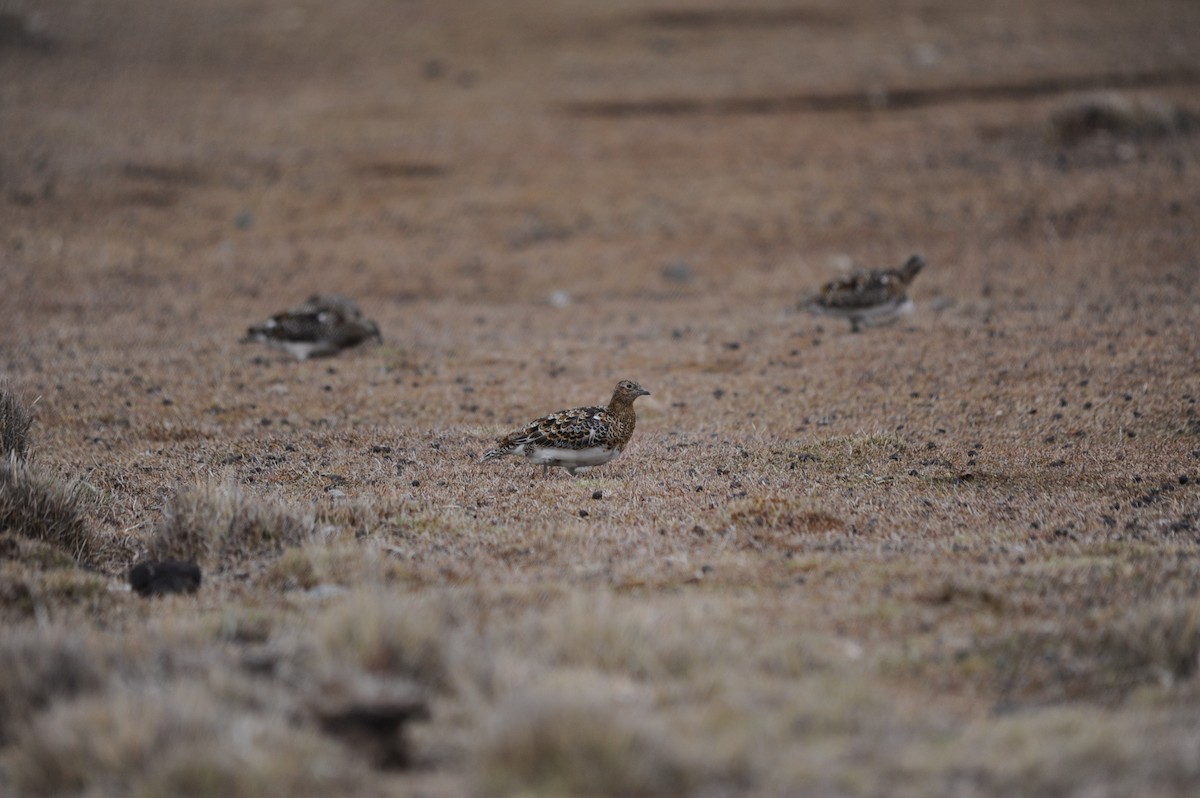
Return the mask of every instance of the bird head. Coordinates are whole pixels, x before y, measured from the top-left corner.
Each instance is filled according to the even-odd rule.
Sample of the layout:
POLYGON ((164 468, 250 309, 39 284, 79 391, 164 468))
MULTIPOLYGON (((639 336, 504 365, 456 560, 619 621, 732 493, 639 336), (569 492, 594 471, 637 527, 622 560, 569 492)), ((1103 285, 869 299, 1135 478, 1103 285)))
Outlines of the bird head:
POLYGON ((617 384, 613 396, 613 401, 617 401, 625 403, 632 403, 637 397, 651 394, 637 382, 630 380, 623 380, 617 384))

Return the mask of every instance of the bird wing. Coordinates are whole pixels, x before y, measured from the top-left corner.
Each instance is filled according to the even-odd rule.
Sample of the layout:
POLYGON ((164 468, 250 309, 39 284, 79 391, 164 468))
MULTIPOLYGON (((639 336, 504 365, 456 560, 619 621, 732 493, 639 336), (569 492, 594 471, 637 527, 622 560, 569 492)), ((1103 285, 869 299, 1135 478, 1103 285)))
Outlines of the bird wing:
POLYGON ((507 438, 506 442, 514 446, 525 444, 572 449, 581 449, 603 444, 610 436, 612 425, 607 408, 597 406, 578 408, 557 412, 535 420, 507 438))
POLYGON ((817 303, 827 308, 849 310, 874 307, 898 299, 904 295, 905 283, 893 270, 876 270, 868 272, 862 272, 831 282, 824 287, 817 303))
POLYGON ((249 336, 266 339, 299 342, 315 342, 320 340, 328 333, 329 317, 327 312, 291 311, 274 315, 262 325, 250 328, 249 336))

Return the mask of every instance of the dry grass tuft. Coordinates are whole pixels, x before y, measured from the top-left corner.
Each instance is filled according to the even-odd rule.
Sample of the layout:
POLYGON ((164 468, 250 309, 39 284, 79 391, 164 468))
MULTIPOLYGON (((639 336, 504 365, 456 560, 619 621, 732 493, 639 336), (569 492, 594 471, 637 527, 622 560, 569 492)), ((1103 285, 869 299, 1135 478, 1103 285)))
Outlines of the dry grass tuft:
POLYGON ((480 792, 485 795, 562 796, 612 796, 618 798, 642 796, 685 796, 694 790, 703 770, 684 756, 680 747, 667 731, 638 716, 637 709, 591 679, 585 684, 541 688, 513 695, 498 710, 476 754, 477 779, 480 792))
POLYGON ((673 680, 702 682, 744 667, 756 667, 758 657, 778 664, 779 651, 769 644, 753 648, 739 644, 746 630, 744 621, 728 603, 709 597, 694 597, 688 602, 661 603, 653 608, 634 598, 616 597, 605 591, 568 592, 551 607, 535 607, 519 620, 519 637, 526 642, 522 650, 527 656, 536 652, 555 666, 588 669, 654 683, 665 683, 673 680))
POLYGON ((0 681, 0 743, 7 743, 22 736, 32 718, 54 700, 67 698, 100 688, 104 678, 103 665, 80 635, 61 628, 8 628, 0 639, 0 672, 5 675, 0 681))
POLYGON ((235 484, 223 483, 179 490, 169 501, 149 545, 151 558, 192 560, 216 569, 257 556, 279 553, 287 546, 298 546, 314 534, 314 520, 311 511, 299 511, 281 503, 253 497, 235 484))
POLYGON ((1120 796, 1124 795, 1193 796, 1200 773, 1200 760, 1195 755, 1200 736, 1191 708, 1146 706, 1139 716, 1116 715, 1091 707, 1071 706, 1003 716, 986 723, 973 723, 952 737, 933 738, 905 751, 893 771, 896 775, 887 792, 894 795, 1018 795, 1040 798, 1068 795, 1120 796))
POLYGON ((1193 678, 1200 669, 1200 602, 1194 600, 1134 606, 1111 627, 1101 632, 1096 643, 1096 651, 1114 672, 1127 674, 1138 680, 1153 680, 1169 685, 1193 678))
POLYGON ((60 703, 41 716, 14 747, 12 758, 13 781, 19 792, 33 796, 72 794, 180 795, 225 797, 274 795, 307 796, 366 793, 366 773, 347 750, 313 730, 290 725, 286 717, 261 710, 257 712, 197 684, 172 682, 135 692, 119 690, 60 703))
POLYGON ((32 418, 27 408, 8 391, 0 388, 0 457, 11 457, 22 460, 27 456, 29 448, 29 433, 32 423, 32 418))
POLYGON ((351 595, 330 609, 317 623, 317 634, 323 640, 325 649, 337 659, 373 674, 403 676, 423 686, 438 690, 448 690, 452 680, 448 670, 446 639, 456 625, 450 605, 436 597, 400 595, 380 590, 364 590, 351 595))
POLYGON ((81 483, 66 481, 11 456, 0 463, 0 531, 9 531, 20 536, 54 545, 66 551, 78 562, 89 562, 100 553, 102 548, 93 532, 88 528, 83 515, 81 495, 81 483))
POLYGON ((1018 701, 1096 701, 1111 705, 1118 703, 1140 686, 1157 684, 1168 687, 1193 679, 1200 668, 1200 605, 1193 601, 1170 601, 1165 603, 1139 604, 1114 617, 1068 618, 1030 630, 1013 632, 981 647, 984 660, 991 663, 1010 697, 1018 701))
POLYGON ((315 563, 309 553, 304 548, 290 547, 285 550, 274 562, 267 572, 265 584, 273 585, 282 590, 302 589, 307 590, 317 585, 319 581, 315 563))

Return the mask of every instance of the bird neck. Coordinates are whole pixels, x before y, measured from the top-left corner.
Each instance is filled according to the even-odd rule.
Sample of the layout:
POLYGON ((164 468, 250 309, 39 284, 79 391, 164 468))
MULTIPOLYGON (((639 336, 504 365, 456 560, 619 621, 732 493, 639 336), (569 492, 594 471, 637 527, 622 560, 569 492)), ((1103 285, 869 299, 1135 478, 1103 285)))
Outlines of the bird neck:
POLYGON ((632 401, 618 394, 614 394, 608 406, 609 413, 626 423, 632 423, 635 417, 632 401))

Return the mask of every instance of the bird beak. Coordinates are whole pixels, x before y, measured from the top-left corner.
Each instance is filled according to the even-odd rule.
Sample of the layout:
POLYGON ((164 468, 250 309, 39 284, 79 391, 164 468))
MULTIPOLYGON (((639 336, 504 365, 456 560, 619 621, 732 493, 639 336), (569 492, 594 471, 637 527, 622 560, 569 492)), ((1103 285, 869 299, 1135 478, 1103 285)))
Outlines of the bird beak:
POLYGON ((643 388, 640 388, 638 396, 639 395, 651 395, 649 391, 643 388))

